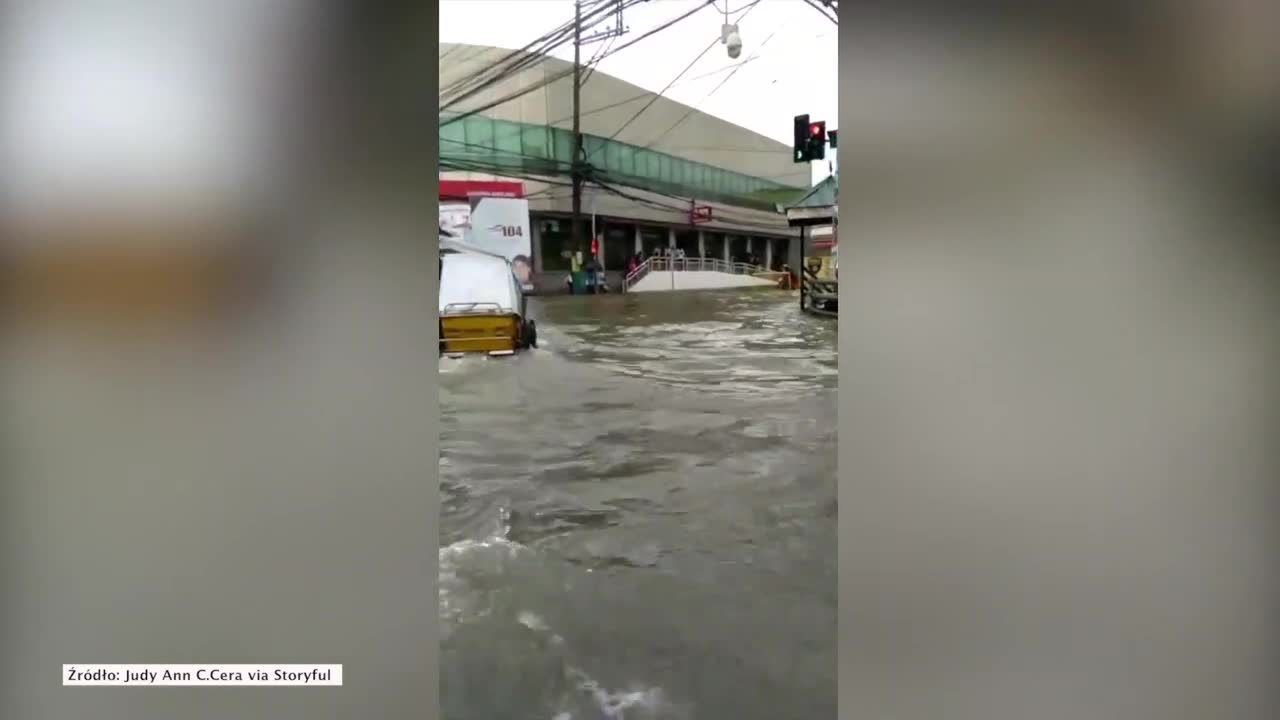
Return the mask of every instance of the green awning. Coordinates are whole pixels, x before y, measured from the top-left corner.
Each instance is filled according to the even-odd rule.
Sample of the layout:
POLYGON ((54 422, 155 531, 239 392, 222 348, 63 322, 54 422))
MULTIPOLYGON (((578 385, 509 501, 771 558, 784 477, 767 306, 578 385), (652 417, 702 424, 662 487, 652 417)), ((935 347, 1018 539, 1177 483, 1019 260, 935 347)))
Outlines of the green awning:
POLYGON ((808 209, 827 208, 836 206, 838 202, 838 176, 833 173, 794 202, 782 204, 784 210, 799 209, 808 209))
MULTIPOLYGON (((598 136, 584 135, 584 150, 600 181, 614 185, 667 195, 705 200, 732 206, 778 212, 780 204, 806 192, 807 188, 792 186, 598 136)), ((468 169, 499 174, 504 172, 545 177, 568 177, 572 158, 572 132, 561 128, 502 120, 476 115, 453 119, 443 114, 439 128, 441 168, 468 169)))

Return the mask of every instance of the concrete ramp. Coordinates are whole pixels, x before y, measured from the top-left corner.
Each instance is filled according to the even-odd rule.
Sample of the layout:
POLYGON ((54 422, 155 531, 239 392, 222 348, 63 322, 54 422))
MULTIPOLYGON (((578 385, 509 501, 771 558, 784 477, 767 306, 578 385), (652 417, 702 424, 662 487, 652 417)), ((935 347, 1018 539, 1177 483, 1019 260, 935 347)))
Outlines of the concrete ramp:
POLYGON ((648 292, 682 290, 725 289, 755 287, 777 287, 777 281, 741 274, 733 274, 724 272, 703 270, 654 270, 645 275, 632 285, 628 287, 627 292, 648 292))

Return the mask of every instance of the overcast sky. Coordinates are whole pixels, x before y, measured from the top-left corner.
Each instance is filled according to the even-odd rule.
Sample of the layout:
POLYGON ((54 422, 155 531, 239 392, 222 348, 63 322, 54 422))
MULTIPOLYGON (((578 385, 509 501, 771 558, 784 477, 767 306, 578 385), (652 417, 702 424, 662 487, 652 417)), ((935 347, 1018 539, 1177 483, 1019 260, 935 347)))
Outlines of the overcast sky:
MULTIPOLYGON (((826 120, 829 129, 837 128, 837 27, 802 0, 728 0, 731 20, 737 20, 744 48, 738 60, 731 60, 722 44, 710 49, 665 96, 790 145, 794 115, 808 112, 813 120, 826 120), (742 65, 719 90, 715 90, 737 63, 742 65)), ((573 17, 574 0, 442 0, 440 7, 440 41, 519 48, 573 17)), ((599 70, 649 90, 661 91, 721 32, 726 0, 719 0, 688 18, 602 61, 599 70)), ((625 11, 624 24, 631 29, 627 36, 616 41, 618 45, 707 2, 703 0, 655 0, 625 11)), ((573 45, 567 43, 552 54, 572 61, 573 45)), ((825 163, 816 163, 815 179, 827 175, 825 163)), ((594 44, 583 49, 586 58, 598 48, 594 44)))

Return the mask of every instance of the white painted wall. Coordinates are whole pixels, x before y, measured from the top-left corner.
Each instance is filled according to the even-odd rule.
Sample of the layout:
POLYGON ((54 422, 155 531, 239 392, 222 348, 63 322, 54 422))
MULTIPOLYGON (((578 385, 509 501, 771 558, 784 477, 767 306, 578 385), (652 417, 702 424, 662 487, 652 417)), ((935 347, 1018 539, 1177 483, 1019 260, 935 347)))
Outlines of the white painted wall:
POLYGON ((709 271, 652 271, 627 291, 629 292, 650 292, 680 290, 719 289, 751 287, 769 287, 776 286, 776 281, 745 275, 737 275, 723 272, 709 271))

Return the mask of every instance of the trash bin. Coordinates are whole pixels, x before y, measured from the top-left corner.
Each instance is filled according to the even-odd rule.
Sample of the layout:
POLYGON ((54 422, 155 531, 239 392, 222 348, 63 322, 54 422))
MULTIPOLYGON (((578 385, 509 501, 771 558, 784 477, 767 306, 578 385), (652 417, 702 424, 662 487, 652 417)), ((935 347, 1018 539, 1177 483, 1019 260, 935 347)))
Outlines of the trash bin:
POLYGON ((572 291, 574 295, 586 294, 588 291, 588 274, 584 271, 572 272, 572 291))

